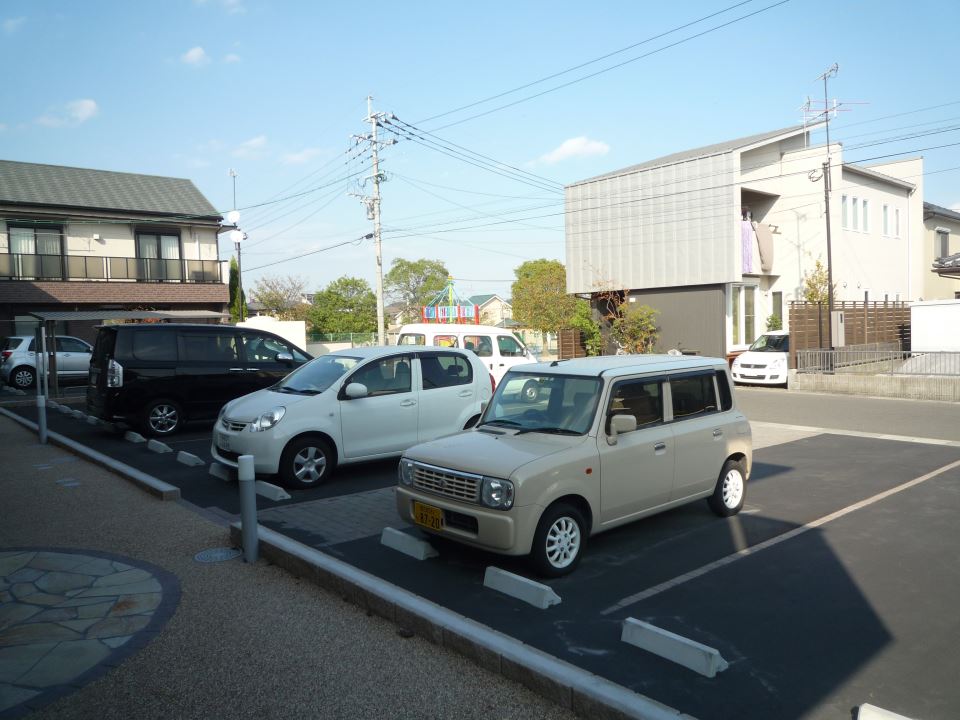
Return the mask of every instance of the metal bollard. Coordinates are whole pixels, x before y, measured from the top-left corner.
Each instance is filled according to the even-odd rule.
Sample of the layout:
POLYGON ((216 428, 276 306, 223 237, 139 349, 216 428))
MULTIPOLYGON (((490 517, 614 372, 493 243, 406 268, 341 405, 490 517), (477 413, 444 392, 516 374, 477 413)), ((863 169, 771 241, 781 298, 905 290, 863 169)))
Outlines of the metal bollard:
POLYGON ((241 509, 241 530, 244 559, 247 563, 256 563, 258 556, 258 529, 254 464, 254 455, 243 455, 238 458, 238 479, 241 509))
POLYGON ((38 394, 36 399, 38 411, 38 436, 40 444, 47 444, 48 439, 47 426, 46 399, 43 394, 38 394))

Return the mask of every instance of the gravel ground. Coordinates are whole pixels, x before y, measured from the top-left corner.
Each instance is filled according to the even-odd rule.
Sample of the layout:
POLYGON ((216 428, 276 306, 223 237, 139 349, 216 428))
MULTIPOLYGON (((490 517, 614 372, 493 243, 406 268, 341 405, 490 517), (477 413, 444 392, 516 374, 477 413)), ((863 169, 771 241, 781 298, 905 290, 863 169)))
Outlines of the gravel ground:
POLYGON ((572 718, 572 714, 517 685, 489 673, 461 657, 418 638, 401 638, 396 626, 261 561, 253 567, 238 560, 203 565, 192 558, 201 550, 229 545, 227 532, 184 506, 154 499, 116 476, 53 446, 39 446, 36 435, 0 416, 0 548, 34 546, 110 552, 158 565, 179 578, 182 595, 174 616, 151 643, 104 676, 32 714, 28 718, 376 718, 468 718, 501 719, 572 718), (69 478, 80 483, 75 486, 55 482, 69 478), (50 470, 36 468, 50 462, 50 470))

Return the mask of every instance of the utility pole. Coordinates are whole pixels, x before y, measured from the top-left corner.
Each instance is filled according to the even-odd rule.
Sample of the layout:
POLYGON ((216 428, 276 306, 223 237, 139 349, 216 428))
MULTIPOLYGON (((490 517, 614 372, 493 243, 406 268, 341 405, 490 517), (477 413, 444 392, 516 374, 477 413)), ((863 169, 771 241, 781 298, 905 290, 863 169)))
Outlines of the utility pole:
MULTIPOLYGON (((228 173, 232 179, 233 189, 233 209, 227 213, 227 221, 233 225, 234 229, 229 234, 234 243, 237 260, 237 304, 239 321, 243 322, 246 318, 246 304, 243 298, 242 269, 241 260, 241 241, 245 239, 245 235, 239 228, 238 223, 240 214, 236 207, 236 179, 238 174, 235 170, 231 168, 228 173)), ((230 302, 234 303, 234 298, 230 298, 230 302)))
POLYGON ((832 253, 830 207, 831 175, 831 150, 829 128, 830 112, 828 96, 828 78, 837 76, 839 64, 835 63, 817 79, 822 79, 824 86, 824 112, 826 127, 827 158, 823 165, 825 207, 827 262, 828 286, 827 290, 828 302, 828 327, 829 349, 833 350, 832 316, 834 307, 832 269, 832 253))
POLYGON ((360 196, 361 201, 366 205, 368 218, 374 221, 374 238, 376 262, 377 335, 379 345, 385 345, 384 306, 380 203, 380 183, 383 179, 379 169, 379 149, 381 145, 390 145, 395 144, 396 140, 378 141, 378 129, 380 121, 385 117, 385 113, 374 113, 372 107, 373 98, 369 95, 367 99, 368 109, 368 114, 365 121, 370 123, 371 129, 369 135, 359 136, 353 136, 357 142, 369 142, 371 147, 372 169, 373 195, 369 197, 360 196))

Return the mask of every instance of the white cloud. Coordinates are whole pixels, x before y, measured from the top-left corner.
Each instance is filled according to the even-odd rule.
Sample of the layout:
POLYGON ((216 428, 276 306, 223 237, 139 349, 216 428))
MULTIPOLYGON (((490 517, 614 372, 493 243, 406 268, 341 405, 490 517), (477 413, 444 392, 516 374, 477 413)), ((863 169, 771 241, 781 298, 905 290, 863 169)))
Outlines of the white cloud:
POLYGON ((591 140, 584 136, 566 139, 559 147, 540 157, 538 161, 548 164, 555 164, 574 157, 588 157, 608 154, 610 146, 602 141, 591 140))
POLYGON ((12 34, 21 28, 25 23, 27 19, 26 17, 18 17, 16 18, 11 18, 5 19, 2 23, 3 32, 8 35, 12 34))
POLYGON ((209 62, 209 58, 203 48, 199 46, 196 46, 184 53, 180 58, 183 63, 199 67, 205 65, 209 62))
POLYGON ((229 53, 224 58, 224 63, 238 63, 242 60, 239 55, 233 53, 229 53))
POLYGON ((258 135, 243 142, 230 153, 235 157, 255 157, 261 155, 267 143, 267 139, 265 135, 258 135))
POLYGON ((83 123, 95 117, 99 112, 99 107, 93 99, 79 99, 66 103, 63 107, 49 111, 35 120, 38 124, 48 127, 56 127, 75 126, 83 123))
POLYGON ((285 154, 281 159, 281 162, 286 165, 299 165, 304 164, 322 153, 321 148, 309 147, 298 152, 285 154))

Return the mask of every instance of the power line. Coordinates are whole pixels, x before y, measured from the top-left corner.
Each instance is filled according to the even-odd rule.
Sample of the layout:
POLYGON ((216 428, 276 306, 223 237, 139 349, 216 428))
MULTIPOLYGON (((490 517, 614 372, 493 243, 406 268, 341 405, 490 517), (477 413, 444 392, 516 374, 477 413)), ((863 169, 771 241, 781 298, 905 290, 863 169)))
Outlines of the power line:
POLYGON ((358 238, 341 242, 294 256, 273 262, 264 264, 253 268, 247 268, 246 271, 258 270, 305 257, 327 251, 350 244, 358 245, 364 240, 371 239, 374 237, 373 233, 369 233, 358 238))

